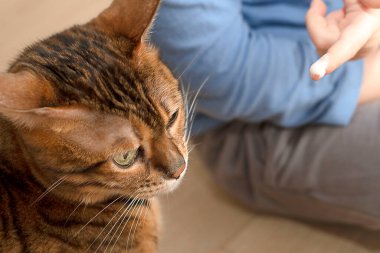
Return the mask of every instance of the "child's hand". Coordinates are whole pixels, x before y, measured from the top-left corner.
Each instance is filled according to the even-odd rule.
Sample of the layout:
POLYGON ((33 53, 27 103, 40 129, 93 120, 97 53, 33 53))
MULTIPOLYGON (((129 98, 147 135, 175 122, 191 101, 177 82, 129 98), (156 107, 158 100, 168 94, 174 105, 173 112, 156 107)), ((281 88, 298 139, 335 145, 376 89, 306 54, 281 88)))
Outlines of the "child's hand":
POLYGON ((326 6, 322 0, 313 0, 306 17, 307 28, 313 42, 317 48, 319 54, 323 56, 311 66, 310 71, 311 76, 314 80, 318 80, 337 69, 341 65, 350 60, 362 58, 379 48, 380 41, 380 9, 374 9, 368 7, 380 7, 379 1, 369 0, 345 0, 345 5, 343 9, 333 12, 326 16, 326 6))

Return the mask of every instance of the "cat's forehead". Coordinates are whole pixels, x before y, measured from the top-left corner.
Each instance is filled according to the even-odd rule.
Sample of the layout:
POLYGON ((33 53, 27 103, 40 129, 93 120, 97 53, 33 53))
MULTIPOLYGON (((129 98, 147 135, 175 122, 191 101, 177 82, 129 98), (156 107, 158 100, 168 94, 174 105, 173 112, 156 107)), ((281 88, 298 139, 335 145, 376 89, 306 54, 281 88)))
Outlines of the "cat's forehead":
POLYGON ((173 107, 180 99, 180 92, 177 84, 170 72, 159 60, 157 55, 147 46, 139 50, 133 50, 137 46, 123 37, 112 37, 89 26, 77 26, 55 35, 28 48, 19 58, 10 70, 15 71, 26 67, 43 76, 51 82, 58 98, 60 103, 75 103, 107 110, 122 112, 136 115, 144 120, 148 125, 155 126, 160 123, 161 117, 157 106, 173 107))
POLYGON ((170 70, 163 64, 159 60, 158 54, 154 52, 153 53, 149 53, 139 57, 145 65, 139 69, 142 75, 145 76, 145 85, 147 88, 146 92, 152 97, 154 98, 155 102, 159 104, 168 112, 177 110, 179 106, 182 106, 183 99, 182 94, 178 80, 174 78, 170 70))

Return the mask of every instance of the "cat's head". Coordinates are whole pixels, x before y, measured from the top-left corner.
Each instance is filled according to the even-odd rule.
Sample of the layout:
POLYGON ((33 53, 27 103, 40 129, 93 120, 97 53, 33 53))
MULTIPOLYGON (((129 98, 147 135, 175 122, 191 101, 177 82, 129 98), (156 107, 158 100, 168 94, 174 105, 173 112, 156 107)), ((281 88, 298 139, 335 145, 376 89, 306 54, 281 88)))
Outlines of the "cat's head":
POLYGON ((182 94, 178 82, 160 60, 157 51, 145 42, 146 35, 159 4, 159 0, 116 0, 96 18, 84 25, 74 27, 35 44, 25 50, 10 68, 8 73, 0 74, 0 111, 15 127, 25 148, 25 154, 29 159, 33 174, 46 187, 53 185, 55 193, 60 194, 66 198, 92 203, 109 199, 116 196, 148 198, 162 192, 170 191, 177 186, 187 167, 188 156, 185 137, 185 113, 182 94))

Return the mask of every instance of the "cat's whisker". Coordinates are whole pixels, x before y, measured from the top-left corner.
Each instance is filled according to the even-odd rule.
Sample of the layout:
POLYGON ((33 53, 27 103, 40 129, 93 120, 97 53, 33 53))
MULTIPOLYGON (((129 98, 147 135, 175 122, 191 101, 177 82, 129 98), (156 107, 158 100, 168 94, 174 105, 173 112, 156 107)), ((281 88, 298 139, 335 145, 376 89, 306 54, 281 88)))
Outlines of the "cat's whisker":
POLYGON ((84 202, 80 202, 70 214, 66 220, 64 224, 64 226, 65 228, 67 223, 71 217, 76 211, 83 203, 84 202))
MULTIPOLYGON (((119 224, 112 236, 105 250, 105 252, 108 248, 114 237, 117 233, 119 230, 119 229, 123 223, 125 219, 128 215, 128 214, 131 209, 129 209, 129 205, 130 206, 134 204, 130 203, 124 212, 123 212, 118 220, 110 230, 108 234, 107 233, 106 238, 111 231, 112 231, 114 226, 118 223, 120 223, 119 224), (121 222, 120 220, 121 218, 121 222)), ((133 201, 137 200, 137 198, 134 198, 133 201)))
POLYGON ((200 86, 196 92, 189 110, 190 110, 190 112, 194 109, 193 107, 195 102, 197 99, 201 91, 204 87, 206 83, 207 83, 210 78, 210 76, 206 77, 205 79, 200 86))
MULTIPOLYGON (((185 140, 186 145, 190 144, 189 143, 189 142, 191 135, 192 129, 194 122, 195 109, 194 109, 190 117, 189 124, 189 130, 185 140)), ((196 104, 197 104, 196 102, 194 108, 196 108, 196 104)))
MULTIPOLYGON (((189 108, 189 103, 188 98, 187 96, 185 102, 184 100, 185 116, 185 128, 184 141, 185 143, 187 138, 189 126, 190 121, 189 123, 190 116, 189 118, 190 113, 189 108)), ((187 95, 188 97, 188 94, 187 95)))
MULTIPOLYGON (((106 239, 110 234, 113 230, 114 228, 121 219, 124 220, 123 217, 127 216, 130 211, 133 210, 135 202, 138 201, 138 197, 140 194, 141 193, 137 193, 136 195, 130 198, 129 199, 129 200, 132 199, 130 203, 128 204, 128 200, 118 211, 117 214, 123 209, 121 208, 125 208, 125 209, 119 217, 115 223, 104 237, 102 241, 96 250, 98 250, 106 239), (127 204, 129 205, 126 207, 125 207, 127 204)), ((96 239, 102 234, 105 229, 110 223, 108 223, 104 229, 101 232, 96 239)), ((111 220, 110 222, 117 216, 115 215, 114 215, 111 220)), ((115 234, 117 232, 116 230, 115 234)), ((107 247, 108 249, 108 244, 107 247)))
POLYGON ((32 201, 32 205, 33 205, 42 199, 48 194, 61 184, 67 177, 68 176, 63 176, 54 183, 49 187, 45 190, 45 192, 38 197, 33 203, 32 201))
POLYGON ((142 206, 141 211, 138 215, 137 222, 131 237, 131 246, 133 246, 133 243, 135 238, 136 232, 140 222, 144 220, 145 218, 145 216, 147 212, 147 208, 144 208, 144 206, 142 206), (143 212, 144 214, 142 218, 142 216, 143 212))
MULTIPOLYGON (((96 241, 101 235, 108 226, 113 220, 120 212, 126 205, 127 207, 128 201, 128 199, 125 199, 125 202, 113 216, 100 232, 96 238, 95 238, 91 244, 91 245, 87 248, 86 253, 96 241)), ((138 195, 137 193, 136 197, 138 195)))
POLYGON ((198 100, 194 105, 193 109, 192 109, 189 121, 190 121, 191 125, 192 125, 194 121, 195 113, 196 110, 195 110, 198 104, 198 100))
POLYGON ((123 208, 125 209, 119 217, 117 219, 113 226, 109 229, 108 233, 104 236, 103 235, 103 239, 98 246, 95 251, 95 253, 99 250, 107 238, 109 234, 113 231, 113 229, 115 226, 120 220, 123 216, 126 211, 134 200, 134 198, 131 203, 128 206, 126 205, 128 204, 128 200, 126 201, 118 211, 107 224, 102 230, 99 234, 95 240, 97 240, 99 237, 112 221, 118 214, 123 208), (125 208, 125 205, 126 206, 128 207, 125 208))
POLYGON ((179 78, 176 78, 180 80, 181 78, 190 68, 201 54, 201 53, 200 49, 194 56, 187 66, 186 66, 182 72, 178 77, 179 78))
MULTIPOLYGON (((127 242, 127 246, 126 248, 127 250, 129 246, 129 242, 130 236, 131 234, 135 234, 131 231, 134 231, 136 229, 140 214, 140 213, 143 209, 144 208, 142 204, 142 202, 141 200, 139 208, 136 210, 136 214, 133 219, 131 228, 128 234, 127 242), (135 223, 136 221, 136 227, 134 227, 135 223)), ((131 238, 132 240, 132 237, 131 238)))
POLYGON ((183 93, 184 102, 184 106, 186 114, 186 120, 189 113, 189 107, 188 105, 189 101, 189 97, 190 85, 187 85, 187 89, 185 91, 183 83, 181 83, 181 89, 183 93))
MULTIPOLYGON (((108 226, 113 220, 120 212, 128 203, 128 198, 127 200, 125 196, 123 199, 124 200, 125 198, 125 202, 113 216, 100 232, 87 249, 86 252, 87 252, 96 241, 101 235, 108 226)), ((138 195, 137 193, 136 196, 138 195)))
POLYGON ((195 95, 192 100, 189 111, 190 114, 188 115, 190 122, 189 121, 190 126, 189 130, 186 134, 186 144, 187 144, 191 136, 191 134, 194 118, 196 105, 197 103, 197 99, 199 96, 202 89, 203 89, 210 77, 211 76, 207 76, 200 86, 196 92, 195 95))
MULTIPOLYGON (((187 88, 186 93, 183 87, 185 85, 181 84, 183 93, 185 94, 184 99, 184 104, 186 115, 186 125, 188 125, 188 118, 191 113, 191 110, 192 106, 189 107, 189 101, 190 85, 187 85, 187 88)), ((186 72, 193 64, 197 58, 198 58, 201 53, 200 51, 196 54, 195 54, 191 61, 189 63, 183 71, 178 77, 177 79, 181 82, 181 78, 186 72)), ((186 130, 185 137, 185 141, 188 137, 189 133, 186 130)), ((195 100, 194 98, 193 103, 195 100)), ((202 83, 201 87, 203 85, 202 83)), ((210 77, 206 78, 207 79, 210 77)), ((199 93, 199 90, 198 91, 199 93)))
POLYGON ((198 143, 196 144, 192 144, 190 150, 189 148, 188 154, 190 154, 195 148, 201 144, 202 143, 198 143))
MULTIPOLYGON (((124 208, 128 205, 128 199, 126 199, 125 202, 113 216, 100 232, 94 240, 86 251, 87 252, 90 248, 97 240, 103 233, 108 226, 110 225, 113 220, 121 211, 124 208)), ((96 252, 98 251, 103 243, 106 239, 107 236, 104 236, 103 239, 98 246, 95 251, 96 252)), ((116 224, 119 220, 121 216, 122 218, 122 213, 117 219, 116 224)), ((114 226, 113 225, 109 231, 112 231, 112 230, 114 226)), ((106 234, 108 235, 109 232, 106 234)))
POLYGON ((152 175, 153 174, 149 174, 147 178, 144 180, 149 180, 152 175))
MULTIPOLYGON (((124 215, 123 219, 120 224, 121 224, 124 223, 124 226, 123 227, 115 241, 114 245, 113 246, 110 251, 111 252, 112 252, 115 246, 118 241, 124 230, 128 224, 129 221, 131 217, 129 214, 133 213, 134 210, 138 207, 140 206, 138 205, 136 205, 131 208, 133 209, 128 210, 128 212, 124 215), (127 216, 128 218, 125 223, 124 221, 127 216)), ((140 200, 136 199, 134 200, 137 200, 137 203, 135 204, 139 203, 140 200)), ((114 233, 116 234, 119 228, 118 228, 116 232, 114 233)))
POLYGON ((189 132, 187 136, 186 137, 185 144, 188 148, 190 141, 191 137, 191 133, 193 125, 193 121, 190 126, 189 132))
POLYGON ((105 207, 100 211, 92 218, 78 231, 74 234, 74 238, 75 237, 89 224, 104 211, 114 203, 123 197, 124 196, 120 196, 114 200, 105 207))
MULTIPOLYGON (((120 237, 128 223, 129 219, 130 218, 128 218, 126 222, 124 223, 125 218, 131 216, 128 216, 128 212, 123 218, 121 222, 120 222, 118 227, 116 231, 115 231, 113 236, 111 240, 112 242, 112 240, 117 233, 120 227, 124 222, 123 228, 121 230, 115 241, 115 242, 110 251, 111 252, 112 252, 118 241, 120 237)), ((108 249, 108 244, 107 247, 108 249)))
MULTIPOLYGON (((189 99, 190 85, 188 85, 186 91, 184 91, 185 96, 184 101, 185 105, 188 105, 189 99)), ((186 106, 186 111, 188 112, 189 107, 186 106)))
MULTIPOLYGON (((129 229, 128 237, 127 238, 126 250, 128 250, 129 242, 129 238, 131 233, 133 229, 134 223, 136 219, 136 217, 138 213, 141 208, 141 202, 143 201, 139 201, 137 204, 137 206, 135 210, 134 211, 135 215, 133 215, 133 220, 131 221, 132 223, 129 229)), ((129 218, 128 221, 125 223, 128 224, 129 218)), ((132 217, 132 212, 131 215, 130 217, 132 217)))

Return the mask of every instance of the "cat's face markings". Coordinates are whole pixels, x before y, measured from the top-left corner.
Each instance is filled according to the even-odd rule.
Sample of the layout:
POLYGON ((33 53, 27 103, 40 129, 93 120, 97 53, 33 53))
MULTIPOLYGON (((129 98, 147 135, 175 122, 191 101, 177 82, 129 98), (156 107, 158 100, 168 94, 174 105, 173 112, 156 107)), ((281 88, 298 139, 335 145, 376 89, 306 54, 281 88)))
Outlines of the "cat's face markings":
POLYGON ((14 120, 14 124, 22 126, 20 132, 29 151, 40 167, 34 172, 40 180, 48 185, 65 175, 66 181, 62 183, 60 192, 71 199, 76 197, 89 202, 101 201, 115 195, 123 195, 132 196, 137 194, 141 197, 150 197, 160 193, 170 191, 178 185, 178 171, 186 169, 186 148, 165 131, 158 135, 156 131, 147 127, 138 117, 125 118, 96 111, 80 106, 69 106, 57 108, 43 108, 28 110, 18 110, 6 116, 14 120))
MULTIPOLYGON (((144 140, 150 140, 149 149, 145 150, 155 168, 165 174, 170 183, 177 185, 176 179, 181 177, 187 166, 188 157, 186 144, 184 140, 185 134, 186 113, 185 113, 182 94, 180 90, 178 81, 173 77, 171 73, 159 60, 157 53, 154 51, 144 55, 140 55, 141 65, 139 66, 143 66, 142 75, 149 76, 144 84, 147 88, 147 95, 155 102, 154 106, 161 121, 158 127, 153 129, 149 137, 144 138, 144 140), (149 73, 143 71, 148 69, 149 73)), ((142 129, 141 132, 145 133, 147 129, 142 129)), ((143 47, 139 49, 145 51, 143 47)))
POLYGON ((171 105, 170 109, 158 106, 164 123, 163 128, 155 129, 148 127, 144 121, 138 117, 132 115, 128 118, 101 112, 82 106, 77 105, 57 107, 46 107, 31 109, 7 109, 0 112, 7 117, 17 126, 29 151, 40 167, 33 173, 47 186, 64 176, 66 181, 60 185, 60 193, 71 199, 79 199, 86 202, 94 202, 104 200, 115 195, 122 195, 133 196, 137 194, 141 197, 150 197, 173 189, 180 183, 178 179, 187 167, 187 149, 183 142, 184 114, 183 109, 176 99, 172 97, 168 101, 173 100, 167 107, 171 105))
MULTIPOLYGON (((60 192, 71 199, 78 198, 87 202, 93 202, 100 201, 116 194, 131 196, 137 194, 141 197, 148 197, 174 189, 179 183, 178 177, 183 173, 187 166, 187 150, 183 140, 184 130, 184 112, 180 94, 177 90, 177 81, 163 78, 162 88, 148 89, 153 92, 149 95, 153 101, 166 101, 156 105, 163 123, 161 127, 157 124, 157 129, 149 127, 141 118, 132 114, 128 117, 101 112, 80 105, 34 108, 41 103, 41 99, 37 94, 26 102, 22 98, 27 96, 28 92, 24 94, 25 89, 14 84, 18 95, 9 90, 9 96, 3 92, 3 101, 6 105, 6 110, 0 112, 11 120, 19 129, 29 150, 39 165, 39 170, 35 171, 37 177, 48 186, 64 175, 67 179, 62 183, 60 192), (136 150, 140 151, 127 159, 131 158, 126 167, 115 164, 115 160, 127 154, 136 150)), ((44 79, 38 78, 32 78, 30 73, 25 73, 30 86, 38 87, 44 79)), ((11 83, 5 81, 1 79, 4 87, 11 83)), ((46 90, 51 85, 45 79, 46 90)), ((54 95, 47 100, 55 101, 54 95)))

